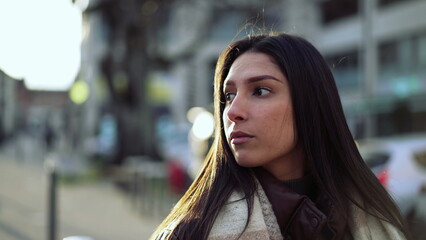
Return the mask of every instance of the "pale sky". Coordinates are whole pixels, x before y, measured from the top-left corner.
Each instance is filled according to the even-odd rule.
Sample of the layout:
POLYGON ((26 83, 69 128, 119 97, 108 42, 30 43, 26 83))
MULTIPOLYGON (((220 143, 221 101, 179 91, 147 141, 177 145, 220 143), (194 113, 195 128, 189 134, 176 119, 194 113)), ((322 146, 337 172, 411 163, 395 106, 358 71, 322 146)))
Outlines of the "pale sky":
POLYGON ((32 89, 47 90, 56 90, 65 91, 72 85, 79 70, 80 66, 80 47, 82 35, 82 21, 81 12, 77 7, 73 5, 71 0, 0 0, 0 68, 5 72, 12 77, 25 80, 27 87, 32 89))

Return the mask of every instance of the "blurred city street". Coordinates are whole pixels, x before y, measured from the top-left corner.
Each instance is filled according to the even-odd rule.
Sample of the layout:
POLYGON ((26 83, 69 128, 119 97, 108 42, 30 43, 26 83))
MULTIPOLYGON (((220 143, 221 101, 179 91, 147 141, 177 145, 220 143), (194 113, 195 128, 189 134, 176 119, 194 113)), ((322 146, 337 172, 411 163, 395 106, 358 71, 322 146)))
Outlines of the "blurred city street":
MULTIPOLYGON (((58 184, 57 199, 57 238, 61 239, 67 236, 91 236, 94 240, 133 239, 147 239, 159 223, 158 219, 150 217, 144 217, 140 211, 135 211, 128 196, 118 188, 111 181, 104 179, 82 181, 77 183, 58 184)), ((47 239, 48 227, 48 181, 47 172, 43 166, 43 151, 40 142, 33 141, 28 137, 20 137, 19 144, 9 143, 1 148, 0 157, 0 240, 41 240, 47 239), (24 149, 19 150, 20 143, 25 145, 24 149)))
MULTIPOLYGON (((234 40, 263 33, 287 33, 307 39, 320 53, 331 70, 340 97, 335 106, 342 105, 348 128, 356 141, 377 139, 376 145, 366 142, 364 160, 390 194, 398 198, 397 205, 406 217, 414 240, 426 240, 426 17, 426 0, 321 0, 250 1, 234 0, 72 0, 0 1, 0 63, 0 240, 60 240, 68 236, 88 236, 90 240, 146 240, 196 178, 219 131, 215 107, 216 66, 220 55, 234 40), (56 221, 51 221, 51 195, 49 169, 57 169, 56 221), (421 146, 414 149, 411 143, 402 146, 399 137, 423 133, 421 146), (389 138, 396 138, 392 146, 383 144, 389 138)), ((293 107, 305 107, 302 102, 293 102, 293 107)), ((311 96, 307 87, 305 96, 311 96)))

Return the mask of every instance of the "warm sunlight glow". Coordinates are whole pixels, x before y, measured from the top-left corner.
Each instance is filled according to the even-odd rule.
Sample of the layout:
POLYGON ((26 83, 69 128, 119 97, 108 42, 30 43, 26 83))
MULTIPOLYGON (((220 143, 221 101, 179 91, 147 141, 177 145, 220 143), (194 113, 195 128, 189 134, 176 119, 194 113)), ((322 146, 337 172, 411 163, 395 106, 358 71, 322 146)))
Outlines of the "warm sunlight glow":
POLYGON ((80 67, 80 48, 82 29, 82 19, 81 12, 78 7, 73 5, 71 0, 41 0, 37 1, 31 0, 0 0, 0 29, 1 33, 0 44, 0 68, 13 78, 24 79, 27 87, 31 89, 48 90, 56 90, 63 91, 69 89, 75 79, 80 67))

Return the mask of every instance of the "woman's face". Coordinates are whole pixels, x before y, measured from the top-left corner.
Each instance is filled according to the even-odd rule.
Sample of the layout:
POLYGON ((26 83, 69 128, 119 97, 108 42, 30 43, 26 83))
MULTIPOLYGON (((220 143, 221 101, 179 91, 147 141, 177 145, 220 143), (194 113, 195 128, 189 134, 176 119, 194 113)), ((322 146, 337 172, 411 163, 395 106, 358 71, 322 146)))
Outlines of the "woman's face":
POLYGON ((244 167, 255 167, 262 166, 278 178, 284 180, 302 176, 304 164, 303 157, 303 151, 297 141, 297 136, 295 129, 291 97, 287 79, 279 68, 267 54, 254 52, 247 52, 238 57, 232 65, 223 85, 223 91, 226 98, 226 102, 222 118, 227 141, 238 164, 244 167))

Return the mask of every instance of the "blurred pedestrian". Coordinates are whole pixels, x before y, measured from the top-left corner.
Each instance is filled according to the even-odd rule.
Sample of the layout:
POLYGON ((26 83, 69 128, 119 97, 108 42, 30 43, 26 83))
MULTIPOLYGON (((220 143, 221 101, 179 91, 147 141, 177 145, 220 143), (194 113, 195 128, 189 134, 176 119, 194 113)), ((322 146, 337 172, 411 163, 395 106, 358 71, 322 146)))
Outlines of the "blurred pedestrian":
POLYGON ((403 219, 392 199, 362 159, 346 122, 334 79, 328 66, 318 51, 307 41, 299 37, 287 34, 270 34, 249 36, 233 43, 221 54, 217 63, 215 81, 215 114, 217 125, 215 141, 205 161, 204 167, 189 189, 153 235, 151 239, 288 239, 407 239, 408 235, 403 219))
POLYGON ((51 151, 53 148, 55 141, 55 135, 54 131, 50 125, 48 124, 45 125, 44 133, 44 137, 46 149, 46 151, 51 151))

